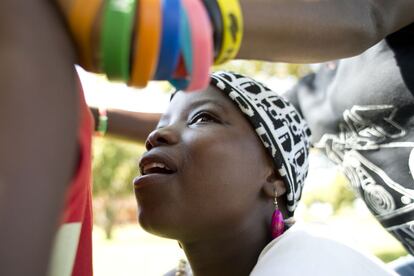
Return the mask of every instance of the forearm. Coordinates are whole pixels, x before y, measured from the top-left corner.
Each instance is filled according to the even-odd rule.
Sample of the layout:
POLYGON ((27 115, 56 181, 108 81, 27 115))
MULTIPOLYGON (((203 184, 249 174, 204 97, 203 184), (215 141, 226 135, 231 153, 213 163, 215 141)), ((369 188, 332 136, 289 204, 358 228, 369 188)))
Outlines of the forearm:
POLYGON ((45 275, 51 246, 63 202, 64 192, 70 181, 76 158, 77 94, 75 85, 74 56, 67 36, 53 5, 47 0, 1 0, 0 5, 0 127, 1 131, 0 142, 0 275, 45 275))
POLYGON ((247 59, 255 59, 271 61, 305 63, 319 62, 357 55, 376 43, 387 35, 414 21, 414 0, 333 0, 317 1, 301 0, 240 0, 244 16, 245 26, 245 32, 241 50, 238 58, 247 59))
MULTIPOLYGON (((115 109, 107 109, 108 127, 106 135, 108 136, 125 140, 129 140, 133 142, 138 142, 142 143, 146 140, 148 135, 154 130, 160 118, 161 114, 155 113, 147 113, 133 112, 115 109)), ((99 113, 97 108, 93 107, 90 108, 95 119, 96 129, 99 122, 99 113)))

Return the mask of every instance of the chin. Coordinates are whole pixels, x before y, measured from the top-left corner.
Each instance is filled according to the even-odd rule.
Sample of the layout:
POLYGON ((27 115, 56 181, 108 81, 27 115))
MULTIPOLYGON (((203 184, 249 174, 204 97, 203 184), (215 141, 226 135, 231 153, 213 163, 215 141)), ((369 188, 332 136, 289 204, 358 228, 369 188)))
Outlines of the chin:
POLYGON ((180 230, 182 231, 184 227, 177 227, 177 223, 170 222, 170 220, 161 218, 164 216, 162 216, 148 213, 143 210, 138 210, 138 222, 143 229, 147 232, 154 235, 165 238, 172 239, 179 239, 180 235, 180 230))

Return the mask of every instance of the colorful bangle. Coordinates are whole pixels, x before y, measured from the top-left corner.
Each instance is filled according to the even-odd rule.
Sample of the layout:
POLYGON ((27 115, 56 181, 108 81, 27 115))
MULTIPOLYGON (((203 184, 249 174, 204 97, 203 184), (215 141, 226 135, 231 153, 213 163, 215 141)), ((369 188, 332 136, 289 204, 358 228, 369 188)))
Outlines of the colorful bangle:
POLYGON ((193 66, 193 52, 191 38, 191 34, 190 25, 186 9, 183 6, 182 10, 180 22, 180 49, 181 51, 178 65, 173 77, 170 82, 176 89, 181 90, 185 90, 188 86, 189 82, 188 81, 188 76, 190 76, 192 72, 193 66))
MULTIPOLYGON (((184 62, 184 57, 181 55, 180 54, 179 60, 176 71, 175 71, 173 76, 175 81, 177 79, 186 79, 188 75, 186 68, 185 61, 184 62)), ((173 81, 173 80, 170 80, 170 82, 173 81)))
POLYGON ((238 0, 217 0, 218 6, 220 7, 223 20, 223 41, 220 53, 219 54, 215 61, 215 65, 221 64, 231 59, 235 58, 240 48, 242 40, 243 34, 243 21, 241 9, 240 5, 238 0))
POLYGON ((210 80, 209 71, 213 63, 213 41, 211 24, 206 10, 201 1, 197 0, 183 0, 184 4, 190 12, 189 14, 189 18, 191 29, 191 37, 193 48, 193 68, 189 84, 186 91, 192 91, 204 89, 208 86, 210 80))
POLYGON ((87 1, 81 0, 75 0, 69 8, 69 17, 68 19, 69 27, 71 31, 78 48, 80 65, 85 69, 89 71, 96 71, 95 65, 93 59, 94 54, 92 44, 92 36, 93 24, 98 14, 98 12, 102 4, 102 0, 91 0, 87 1))
POLYGON ((160 53, 158 62, 158 66, 155 75, 155 80, 167 80, 171 78, 178 63, 180 54, 180 32, 181 4, 180 0, 163 0, 163 11, 162 34, 160 53))
POLYGON ((118 80, 126 82, 129 80, 130 68, 131 43, 133 31, 133 26, 136 7, 136 0, 107 0, 104 12, 101 41, 102 67, 109 80, 118 80))
POLYGON ((203 0, 203 2, 209 15, 213 30, 214 48, 214 58, 216 59, 218 56, 221 50, 223 41, 223 20, 222 16, 221 11, 216 0, 203 0))
POLYGON ((106 109, 103 108, 99 108, 99 118, 97 130, 98 135, 102 137, 106 134, 108 127, 108 118, 106 109))
MULTIPOLYGON (((192 71, 189 77, 188 86, 182 90, 191 91, 200 90, 207 87, 209 83, 209 70, 213 62, 213 44, 211 24, 209 20, 207 12, 200 0, 183 0, 183 5, 187 12, 190 26, 192 50, 192 71)), ((182 83, 186 86, 186 80, 182 83)))
MULTIPOLYGON (((223 0, 212 1, 204 0, 205 6, 201 0, 67 0, 58 3, 63 9, 79 51, 80 63, 86 70, 97 72, 102 69, 109 79, 122 81, 136 87, 144 87, 153 78, 160 80, 168 79, 180 89, 190 91, 203 89, 209 85, 209 70, 215 57, 219 58, 218 54, 223 52, 222 46, 225 45, 225 17, 220 4, 223 0), (99 36, 99 47, 94 46, 94 38, 99 36), (177 69, 185 75, 176 77, 177 69), (214 35, 215 45, 213 41, 212 25, 215 31, 214 35), (102 24, 98 24, 102 17, 102 24)), ((224 6, 233 8, 236 0, 227 0, 235 2, 224 6)))
POLYGON ((135 56, 133 57, 132 74, 129 84, 136 87, 145 87, 148 81, 153 78, 158 61, 159 49, 160 48, 162 17, 162 9, 161 0, 139 0, 139 6, 137 14, 135 45, 135 56))

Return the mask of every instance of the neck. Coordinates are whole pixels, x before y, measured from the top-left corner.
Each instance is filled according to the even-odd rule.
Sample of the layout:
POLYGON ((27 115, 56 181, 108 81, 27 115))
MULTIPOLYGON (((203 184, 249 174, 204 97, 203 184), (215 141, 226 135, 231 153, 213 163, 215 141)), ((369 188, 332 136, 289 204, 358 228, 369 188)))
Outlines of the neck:
POLYGON ((262 249, 270 242, 269 231, 264 223, 256 223, 251 227, 242 227, 235 229, 224 235, 210 239, 206 239, 193 242, 189 242, 181 241, 182 246, 189 261, 194 275, 196 276, 213 275, 249 275, 256 263, 262 249))

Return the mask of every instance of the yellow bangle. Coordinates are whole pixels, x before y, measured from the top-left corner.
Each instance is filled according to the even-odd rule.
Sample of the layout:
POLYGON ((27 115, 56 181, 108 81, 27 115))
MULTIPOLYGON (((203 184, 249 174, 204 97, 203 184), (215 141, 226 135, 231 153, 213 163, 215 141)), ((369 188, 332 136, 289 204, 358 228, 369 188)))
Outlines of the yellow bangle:
POLYGON ((80 65, 85 69, 89 71, 96 71, 96 67, 94 63, 94 57, 92 41, 92 37, 93 25, 100 9, 102 5, 102 0, 74 0, 70 8, 69 13, 68 24, 78 48, 79 55, 80 61, 80 65))
POLYGON ((235 58, 240 48, 242 40, 243 34, 243 19, 240 5, 238 0, 217 0, 218 5, 221 11, 223 22, 223 34, 221 51, 219 53, 215 61, 215 64, 218 65, 235 58))

